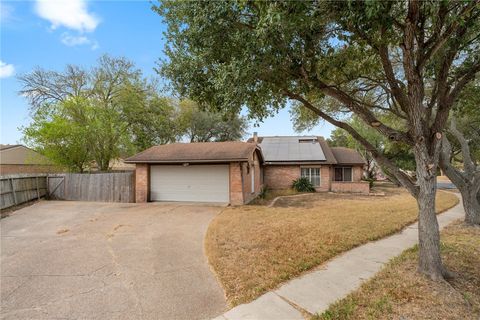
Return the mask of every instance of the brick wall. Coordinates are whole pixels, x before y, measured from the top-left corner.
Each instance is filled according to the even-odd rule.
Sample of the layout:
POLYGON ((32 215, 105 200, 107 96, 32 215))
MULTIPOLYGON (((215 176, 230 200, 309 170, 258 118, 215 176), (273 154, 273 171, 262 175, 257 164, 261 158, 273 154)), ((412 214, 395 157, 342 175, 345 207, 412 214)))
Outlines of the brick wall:
POLYGON ((57 173, 66 171, 62 168, 54 165, 25 165, 5 164, 0 164, 0 175, 12 174, 21 173, 57 173))
POLYGON ((243 191, 244 191, 243 196, 243 202, 248 203, 252 200, 258 195, 261 190, 263 186, 261 183, 261 171, 260 162, 258 157, 257 152, 254 152, 247 163, 247 162, 242 163, 243 171, 242 169, 243 175, 243 182, 244 186, 243 191), (254 174, 254 189, 252 193, 252 174, 254 174))
POLYGON ((363 166, 355 166, 352 168, 353 174, 353 178, 352 176, 354 182, 362 181, 361 180, 363 175, 364 169, 363 171, 363 166))
POLYGON ((135 179, 135 203, 143 203, 149 201, 149 178, 150 164, 136 164, 135 179))
POLYGON ((331 166, 330 166, 325 165, 320 167, 320 176, 321 174, 320 182, 320 186, 316 187, 316 191, 329 191, 331 186, 332 175, 332 171, 331 166))
POLYGON ((230 205, 240 205, 244 203, 242 183, 242 175, 240 167, 241 163, 237 162, 232 162, 229 167, 230 183, 230 205))
POLYGON ((331 184, 331 191, 335 192, 346 193, 357 193, 368 194, 369 192, 369 184, 370 183, 361 181, 359 182, 340 182, 332 181, 331 184))
POLYGON ((271 189, 286 189, 291 187, 292 182, 300 177, 300 166, 296 165, 288 165, 268 166, 268 165, 264 167, 264 182, 267 187, 271 189))
MULTIPOLYGON (((266 186, 272 189, 286 189, 290 188, 293 181, 294 180, 299 178, 301 173, 299 165, 293 165, 291 166, 286 165, 282 166, 264 166, 265 174, 265 181, 266 186)), ((313 166, 301 166, 303 167, 320 167, 320 173, 321 177, 320 182, 320 186, 315 189, 318 191, 329 191, 331 183, 332 177, 332 171, 331 166, 327 165, 319 166, 311 165, 313 166)))

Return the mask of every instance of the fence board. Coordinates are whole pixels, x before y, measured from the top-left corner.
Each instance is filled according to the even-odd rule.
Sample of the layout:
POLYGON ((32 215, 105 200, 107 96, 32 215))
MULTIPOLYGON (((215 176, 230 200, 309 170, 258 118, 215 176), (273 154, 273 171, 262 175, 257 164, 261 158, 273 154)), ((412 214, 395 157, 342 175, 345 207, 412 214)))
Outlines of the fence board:
POLYGON ((134 202, 134 172, 113 172, 111 173, 73 174, 60 174, 50 175, 48 181, 51 198, 63 200, 89 201, 108 202, 134 202), (54 188, 60 183, 62 184, 55 191, 54 188))
POLYGON ((43 197, 47 194, 47 186, 46 182, 47 178, 45 174, 40 175, 38 174, 14 174, 8 175, 0 176, 0 208, 5 209, 15 205, 20 204, 43 197))
POLYGON ((111 173, 77 174, 53 174, 49 175, 41 174, 16 174, 0 176, 0 208, 3 209, 48 195, 50 198, 62 200, 94 201, 103 202, 134 202, 134 172, 113 172, 111 173))

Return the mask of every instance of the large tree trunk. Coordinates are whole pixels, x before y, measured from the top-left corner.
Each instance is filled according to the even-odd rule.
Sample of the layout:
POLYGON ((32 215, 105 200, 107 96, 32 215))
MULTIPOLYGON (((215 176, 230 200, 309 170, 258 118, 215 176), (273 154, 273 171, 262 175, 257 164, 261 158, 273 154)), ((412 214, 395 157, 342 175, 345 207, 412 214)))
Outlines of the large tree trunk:
POLYGON ((440 253, 440 239, 439 228, 436 216, 435 203, 436 189, 434 180, 419 179, 420 192, 417 201, 419 212, 419 220, 418 224, 419 230, 419 271, 429 276, 433 279, 436 280, 443 278, 443 270, 440 253))
POLYGON ((458 189, 462 197, 462 201, 465 213, 465 223, 472 225, 480 225, 480 203, 479 199, 480 195, 480 180, 478 180, 473 177, 465 177, 464 174, 449 164, 444 163, 443 158, 440 164, 445 174, 458 189))
POLYGON ((436 215, 435 205, 436 191, 436 183, 435 174, 436 166, 431 158, 426 151, 426 147, 424 144, 421 146, 416 146, 414 150, 416 161, 417 183, 419 187, 419 192, 416 200, 419 210, 418 224, 419 238, 419 272, 425 274, 434 280, 441 280, 446 273, 443 269, 440 252, 440 240, 439 227, 436 215))
POLYGON ((478 197, 479 197, 479 192, 480 182, 476 187, 474 186, 469 188, 465 188, 459 189, 462 196, 462 199, 465 212, 465 223, 472 225, 480 225, 480 205, 478 197))
POLYGON ((451 164, 451 146, 448 140, 444 137, 442 141, 442 150, 439 163, 442 170, 445 174, 458 189, 462 196, 462 200, 465 212, 465 223, 472 225, 480 225, 480 175, 470 156, 470 151, 465 138, 456 128, 454 120, 452 123, 453 132, 462 145, 462 153, 464 156, 464 173, 451 164))

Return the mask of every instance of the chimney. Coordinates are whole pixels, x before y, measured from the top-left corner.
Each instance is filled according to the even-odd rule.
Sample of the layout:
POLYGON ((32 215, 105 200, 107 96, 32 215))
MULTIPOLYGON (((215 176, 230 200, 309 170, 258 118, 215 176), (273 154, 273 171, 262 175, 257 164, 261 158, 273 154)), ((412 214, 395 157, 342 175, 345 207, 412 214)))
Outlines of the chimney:
POLYGON ((254 132, 253 135, 253 142, 257 144, 258 142, 258 136, 257 132, 254 132))

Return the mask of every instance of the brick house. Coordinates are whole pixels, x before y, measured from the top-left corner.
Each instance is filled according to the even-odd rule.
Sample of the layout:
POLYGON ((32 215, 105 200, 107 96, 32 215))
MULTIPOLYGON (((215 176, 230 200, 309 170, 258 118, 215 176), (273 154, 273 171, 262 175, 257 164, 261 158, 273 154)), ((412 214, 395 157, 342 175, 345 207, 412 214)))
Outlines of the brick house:
POLYGON ((267 187, 273 189, 285 189, 291 186, 292 181, 300 177, 305 177, 309 179, 318 191, 347 192, 369 194, 369 183, 361 181, 366 162, 357 151, 348 148, 336 147, 329 147, 327 143, 323 137, 310 136, 258 137, 256 135, 247 142, 257 144, 262 151, 265 160, 263 164, 264 172, 264 182, 267 187))
POLYGON ((245 142, 233 142, 178 143, 155 146, 125 160, 126 163, 136 164, 136 202, 159 201, 191 201, 228 203, 238 205, 247 203, 256 197, 264 186, 274 189, 285 189, 291 186, 292 181, 302 176, 308 178, 314 185, 317 191, 325 191, 369 193, 369 184, 361 181, 365 162, 355 150, 344 148, 330 148, 322 137, 255 137, 245 142))
POLYGON ((34 150, 22 145, 8 145, 2 144, 0 147, 0 175, 23 173, 50 173, 62 171, 62 168, 53 164, 49 159, 34 150))
POLYGON ((136 202, 159 201, 193 201, 229 203, 233 205, 238 205, 250 202, 261 191, 263 183, 261 179, 263 175, 262 170, 263 157, 259 147, 252 143, 232 142, 177 143, 155 146, 125 160, 126 163, 134 163, 136 167, 136 202))

